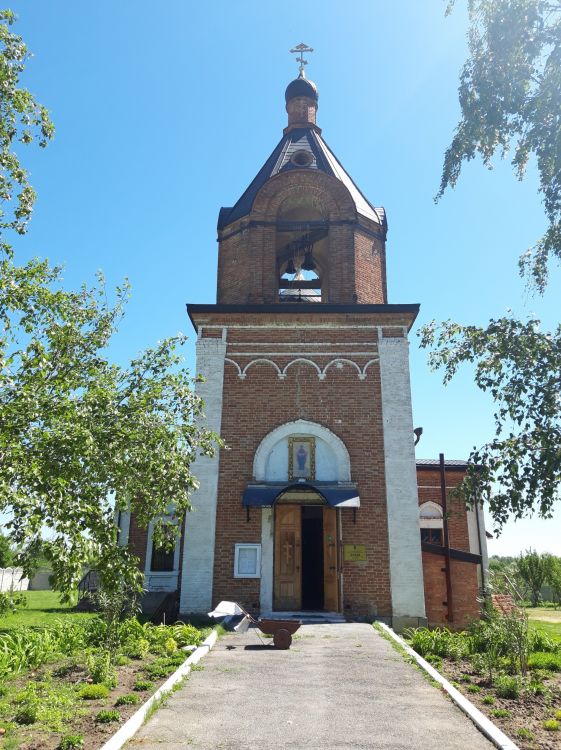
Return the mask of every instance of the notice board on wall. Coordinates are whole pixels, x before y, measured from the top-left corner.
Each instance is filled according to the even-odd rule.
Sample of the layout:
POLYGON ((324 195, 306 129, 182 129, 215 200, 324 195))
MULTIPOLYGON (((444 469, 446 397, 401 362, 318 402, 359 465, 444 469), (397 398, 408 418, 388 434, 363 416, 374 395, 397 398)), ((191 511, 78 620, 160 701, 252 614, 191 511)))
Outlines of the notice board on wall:
POLYGON ((344 562, 355 562, 366 561, 367 559, 366 545, 360 545, 344 544, 344 562))

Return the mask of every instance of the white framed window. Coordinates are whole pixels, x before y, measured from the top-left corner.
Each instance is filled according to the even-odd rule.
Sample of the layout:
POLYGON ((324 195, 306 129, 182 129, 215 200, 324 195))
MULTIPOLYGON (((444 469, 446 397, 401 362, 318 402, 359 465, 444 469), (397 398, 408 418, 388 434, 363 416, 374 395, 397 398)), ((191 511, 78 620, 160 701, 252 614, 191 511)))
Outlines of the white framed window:
MULTIPOLYGON (((177 574, 179 567, 180 540, 178 536, 174 549, 170 552, 163 549, 157 549, 153 544, 153 530, 154 524, 151 520, 148 529, 147 548, 146 553, 145 574, 166 575, 170 573, 177 574)), ((163 520, 169 520, 167 517, 163 520)))
POLYGON ((419 514, 421 541, 437 545, 443 545, 443 518, 442 507, 433 501, 427 501, 421 505, 419 514))
POLYGON ((442 507, 438 504, 432 501, 427 501, 420 505, 419 514, 420 528, 443 529, 443 518, 442 507))
POLYGON ((234 578, 260 578, 261 562, 261 544, 257 544, 235 543, 235 549, 234 572, 234 578))

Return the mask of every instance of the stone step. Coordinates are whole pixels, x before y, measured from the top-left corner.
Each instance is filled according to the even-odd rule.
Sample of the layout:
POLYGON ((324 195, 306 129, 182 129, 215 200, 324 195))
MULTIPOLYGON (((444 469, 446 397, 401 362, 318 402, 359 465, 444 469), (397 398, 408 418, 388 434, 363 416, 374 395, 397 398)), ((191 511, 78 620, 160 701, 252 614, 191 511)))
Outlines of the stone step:
POLYGON ((318 624, 341 623, 346 622, 345 618, 342 614, 334 612, 308 611, 270 611, 259 614, 261 618, 294 620, 300 620, 306 624, 318 624))

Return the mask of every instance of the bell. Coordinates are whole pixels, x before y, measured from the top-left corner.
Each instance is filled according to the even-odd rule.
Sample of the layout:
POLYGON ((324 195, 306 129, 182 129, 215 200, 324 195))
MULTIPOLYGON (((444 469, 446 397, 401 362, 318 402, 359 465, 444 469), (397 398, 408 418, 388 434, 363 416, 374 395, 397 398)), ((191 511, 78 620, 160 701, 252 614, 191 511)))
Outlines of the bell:
POLYGON ((288 261, 285 272, 286 274, 293 275, 296 273, 296 269, 292 258, 291 257, 288 261))
POLYGON ((316 265, 311 251, 306 251, 303 262, 301 266, 302 269, 308 271, 312 271, 316 269, 316 265))

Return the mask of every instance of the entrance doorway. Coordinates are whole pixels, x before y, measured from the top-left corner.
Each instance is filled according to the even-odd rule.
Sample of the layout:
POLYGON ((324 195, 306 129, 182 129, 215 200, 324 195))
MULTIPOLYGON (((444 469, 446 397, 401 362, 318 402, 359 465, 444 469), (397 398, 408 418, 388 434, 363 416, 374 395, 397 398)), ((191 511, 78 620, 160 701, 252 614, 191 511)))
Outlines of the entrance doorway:
POLYGON ((302 518, 302 608, 306 610, 322 610, 324 603, 323 556, 323 508, 319 506, 303 506, 301 510, 302 518))
POLYGON ((295 505, 281 503, 275 506, 274 583, 274 600, 273 605, 275 610, 316 610, 339 611, 337 540, 337 518, 335 509, 320 504, 295 505))

